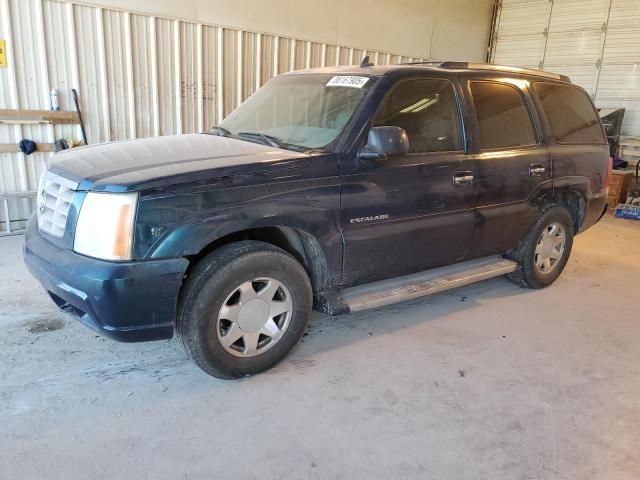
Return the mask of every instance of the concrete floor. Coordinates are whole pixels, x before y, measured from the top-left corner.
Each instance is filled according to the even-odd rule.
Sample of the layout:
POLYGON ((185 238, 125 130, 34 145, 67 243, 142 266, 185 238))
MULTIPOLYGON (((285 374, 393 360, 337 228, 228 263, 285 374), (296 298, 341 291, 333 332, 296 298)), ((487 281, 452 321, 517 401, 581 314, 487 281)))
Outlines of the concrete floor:
POLYGON ((91 479, 95 478, 158 479, 456 479, 640 479, 640 223, 608 218, 577 239, 569 265, 556 284, 542 291, 523 290, 500 278, 418 301, 334 319, 317 316, 303 342, 282 364, 265 374, 237 381, 222 381, 207 377, 188 361, 176 341, 145 344, 119 344, 106 340, 59 314, 21 264, 21 237, 0 238, 0 479, 91 479))

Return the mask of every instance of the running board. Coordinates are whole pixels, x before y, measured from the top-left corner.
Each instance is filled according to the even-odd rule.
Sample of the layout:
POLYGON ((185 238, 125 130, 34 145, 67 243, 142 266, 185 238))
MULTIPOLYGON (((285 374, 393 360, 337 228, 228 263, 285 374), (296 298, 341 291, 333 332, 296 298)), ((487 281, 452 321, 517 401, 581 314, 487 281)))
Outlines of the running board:
POLYGON ((352 312, 375 308, 390 304, 402 302, 466 285, 515 271, 517 267, 517 263, 499 256, 491 256, 408 275, 375 282, 345 289, 341 294, 343 300, 349 307, 352 312))

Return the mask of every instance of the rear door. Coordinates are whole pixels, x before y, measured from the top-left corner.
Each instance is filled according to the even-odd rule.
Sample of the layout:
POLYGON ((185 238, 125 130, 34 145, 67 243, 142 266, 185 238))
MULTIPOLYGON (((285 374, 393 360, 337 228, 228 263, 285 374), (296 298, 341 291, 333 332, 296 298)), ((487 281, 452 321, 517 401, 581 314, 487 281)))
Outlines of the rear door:
POLYGON ((514 247, 526 233, 535 219, 538 211, 532 200, 543 190, 551 187, 551 163, 548 149, 542 140, 540 122, 527 89, 528 83, 522 80, 502 78, 498 80, 487 78, 468 81, 467 86, 477 121, 476 133, 477 203, 477 222, 473 245, 469 258, 504 252, 514 247))

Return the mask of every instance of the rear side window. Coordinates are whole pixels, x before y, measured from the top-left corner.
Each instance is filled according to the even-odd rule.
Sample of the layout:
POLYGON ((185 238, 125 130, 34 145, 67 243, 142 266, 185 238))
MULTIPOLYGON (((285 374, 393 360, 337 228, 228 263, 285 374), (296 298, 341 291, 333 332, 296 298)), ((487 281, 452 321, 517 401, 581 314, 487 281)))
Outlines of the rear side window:
POLYGON ((373 121, 373 126, 396 126, 404 129, 408 135, 410 146, 410 153, 454 151, 461 150, 462 146, 459 115, 455 95, 452 84, 448 80, 436 79, 415 79, 401 82, 393 87, 381 102, 373 121))
POLYGON ((554 136, 559 143, 605 143, 599 118, 587 94, 582 90, 571 86, 540 82, 534 82, 534 89, 542 104, 543 109, 548 119, 554 136))
POLYGON ((536 143, 536 138, 530 115, 520 91, 514 86, 502 83, 488 82, 471 82, 471 89, 477 117, 480 139, 480 148, 487 149, 513 147, 532 145, 536 143))

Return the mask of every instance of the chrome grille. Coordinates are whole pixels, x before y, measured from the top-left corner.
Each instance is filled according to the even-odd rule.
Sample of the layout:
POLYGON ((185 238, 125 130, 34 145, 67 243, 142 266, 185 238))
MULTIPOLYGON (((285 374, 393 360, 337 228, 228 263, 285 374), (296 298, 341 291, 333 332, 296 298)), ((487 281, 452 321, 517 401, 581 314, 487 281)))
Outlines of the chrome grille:
POLYGON ((39 230, 42 232, 59 238, 64 236, 68 214, 74 194, 78 184, 50 172, 45 172, 41 179, 38 191, 37 206, 37 215, 39 230))

